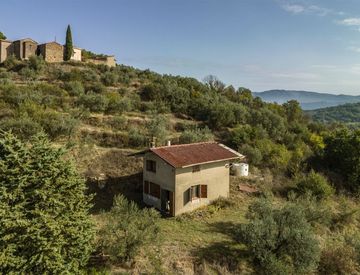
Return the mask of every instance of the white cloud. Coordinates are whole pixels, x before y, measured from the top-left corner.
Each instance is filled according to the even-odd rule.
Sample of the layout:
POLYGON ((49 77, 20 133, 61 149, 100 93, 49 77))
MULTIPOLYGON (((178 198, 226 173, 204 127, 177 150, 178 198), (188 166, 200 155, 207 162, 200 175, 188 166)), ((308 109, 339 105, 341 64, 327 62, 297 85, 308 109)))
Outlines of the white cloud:
POLYGON ((275 78, 280 78, 298 80, 314 80, 319 79, 319 75, 311 73, 303 72, 295 72, 291 73, 275 73, 270 75, 275 78))
POLYGON ((339 24, 349 26, 360 26, 360 18, 348 18, 344 19, 336 22, 339 24))
POLYGON ((296 5, 286 4, 281 7, 286 11, 294 14, 298 14, 303 12, 305 11, 305 7, 300 5, 296 5))

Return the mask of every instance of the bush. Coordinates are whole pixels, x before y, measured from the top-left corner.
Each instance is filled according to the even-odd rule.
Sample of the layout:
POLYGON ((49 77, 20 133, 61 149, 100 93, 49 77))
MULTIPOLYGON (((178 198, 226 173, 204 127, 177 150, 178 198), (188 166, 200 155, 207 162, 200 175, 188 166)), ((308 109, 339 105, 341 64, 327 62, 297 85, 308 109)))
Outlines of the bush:
POLYGON ((117 83, 118 79, 118 75, 116 73, 112 72, 106 72, 102 75, 101 80, 102 81, 104 85, 109 86, 113 86, 117 83))
POLYGON ((98 94, 95 93, 90 91, 90 92, 79 97, 77 104, 86 108, 93 112, 103 112, 107 109, 108 105, 108 100, 104 95, 98 94))
POLYGON ((328 275, 347 274, 360 274, 360 267, 357 261, 357 254, 355 250, 352 246, 341 243, 335 243, 337 244, 332 244, 324 248, 321 254, 321 258, 318 270, 320 274, 328 275))
POLYGON ((134 147, 138 147, 146 145, 146 143, 149 141, 145 138, 147 137, 137 128, 132 127, 129 131, 129 145, 134 147))
POLYGON ((52 111, 47 111, 42 114, 40 119, 39 120, 40 124, 51 139, 55 139, 61 136, 63 136, 70 137, 74 132, 78 124, 78 121, 70 116, 66 114, 65 115, 61 113, 52 111))
POLYGON ((37 72, 39 72, 43 71, 43 70, 46 65, 45 61, 44 61, 43 57, 39 56, 34 55, 30 56, 28 62, 29 60, 29 68, 37 72))
POLYGON ((106 223, 100 232, 101 239, 100 244, 104 254, 110 255, 111 262, 131 262, 143 246, 155 240, 159 230, 158 223, 160 216, 156 210, 146 208, 141 210, 133 201, 129 202, 123 195, 114 196, 114 204, 110 212, 106 213, 106 223))
POLYGON ((201 142, 210 141, 214 139, 214 137, 210 129, 206 127, 202 129, 197 128, 184 130, 180 136, 179 139, 180 143, 185 143, 183 144, 190 143, 201 142))
POLYGON ((247 246, 255 262, 257 263, 261 273, 266 274, 309 274, 316 268, 319 260, 320 254, 319 244, 315 237, 310 224, 307 221, 302 208, 290 203, 279 209, 275 208, 268 199, 261 199, 251 205, 246 217, 250 220, 249 224, 243 224, 240 228, 240 238, 247 246))
POLYGON ((88 212, 90 208, 90 198, 85 195, 86 186, 84 180, 76 171, 74 162, 64 158, 64 150, 55 148, 42 136, 36 136, 31 146, 20 141, 11 134, 5 134, 0 140, 0 256, 0 274, 81 274, 87 264, 92 249, 94 233, 92 220, 88 212))
POLYGON ((312 170, 309 174, 297 180, 296 189, 298 193, 303 194, 309 192, 318 199, 324 199, 328 197, 334 193, 334 190, 325 177, 320 174, 315 172, 312 170))
POLYGON ((120 130, 125 130, 127 127, 127 119, 123 116, 114 116, 110 122, 110 126, 115 130, 119 131, 120 130))
POLYGON ((79 81, 72 81, 65 83, 65 88, 66 92, 67 90, 70 96, 74 96, 78 97, 84 94, 85 90, 81 82, 79 81))
POLYGON ((23 140, 28 140, 32 138, 33 136, 42 131, 42 129, 41 125, 32 119, 26 116, 25 117, 13 118, 7 119, 0 122, 0 129, 3 131, 10 131, 14 134, 19 138, 23 140))
POLYGON ((169 126, 169 122, 167 118, 163 115, 155 115, 147 124, 146 126, 149 138, 156 138, 158 145, 162 144, 165 140, 168 134, 167 130, 169 126))

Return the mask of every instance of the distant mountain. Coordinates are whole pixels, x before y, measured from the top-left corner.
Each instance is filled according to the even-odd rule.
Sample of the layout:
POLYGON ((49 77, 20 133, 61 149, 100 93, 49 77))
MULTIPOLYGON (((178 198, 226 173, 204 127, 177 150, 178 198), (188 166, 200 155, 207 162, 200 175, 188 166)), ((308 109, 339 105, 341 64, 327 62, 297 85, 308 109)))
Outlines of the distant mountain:
POLYGON ((360 123, 360 103, 353 103, 351 104, 340 105, 338 106, 325 108, 308 111, 308 112, 312 117, 314 120, 322 122, 333 122, 356 123, 360 123))
POLYGON ((253 95, 260 98, 266 102, 275 102, 279 104, 282 104, 290 100, 296 100, 300 103, 301 107, 305 110, 310 110, 340 105, 348 103, 353 103, 360 102, 360 96, 356 96, 344 95, 343 94, 337 95, 325 93, 321 93, 305 91, 285 90, 269 90, 262 92, 254 92, 253 95))

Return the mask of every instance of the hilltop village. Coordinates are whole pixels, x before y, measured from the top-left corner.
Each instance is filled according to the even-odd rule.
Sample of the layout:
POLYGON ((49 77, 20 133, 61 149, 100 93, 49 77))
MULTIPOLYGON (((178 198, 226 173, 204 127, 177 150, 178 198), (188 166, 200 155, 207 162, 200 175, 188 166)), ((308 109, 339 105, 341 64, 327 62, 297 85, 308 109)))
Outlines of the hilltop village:
MULTIPOLYGON (((5 39, 0 39, 0 63, 3 63, 8 57, 13 56, 20 60, 26 60, 32 55, 42 56, 46 62, 52 63, 65 61, 65 45, 60 44, 56 41, 47 42, 41 44, 34 40, 30 38, 24 38, 12 41, 5 39)), ((96 64, 103 64, 111 67, 115 67, 116 63, 115 56, 111 55, 95 54, 75 46, 74 45, 72 54, 70 60, 72 61, 93 63, 96 64)))

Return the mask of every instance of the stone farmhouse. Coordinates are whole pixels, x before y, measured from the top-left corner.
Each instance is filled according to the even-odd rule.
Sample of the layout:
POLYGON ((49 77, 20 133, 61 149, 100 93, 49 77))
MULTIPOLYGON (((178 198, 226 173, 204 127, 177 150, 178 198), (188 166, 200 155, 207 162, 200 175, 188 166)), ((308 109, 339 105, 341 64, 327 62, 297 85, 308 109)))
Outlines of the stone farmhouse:
POLYGON ((151 205, 165 213, 174 216, 187 212, 208 204, 212 201, 220 197, 229 197, 229 177, 230 173, 229 168, 232 161, 244 158, 244 156, 220 143, 210 142, 204 143, 199 143, 167 146, 151 148, 140 153, 144 155, 143 166, 143 200, 147 205, 151 205))
MULTIPOLYGON (((45 61, 50 62, 64 62, 64 46, 60 44, 55 41, 42 44, 39 44, 35 41, 30 38, 24 38, 26 39, 15 40, 17 41, 4 40, 0 40, 0 63, 4 62, 9 56, 14 56, 20 60, 26 60, 32 55, 41 55, 45 61)), ((96 64, 103 64, 112 67, 116 66, 115 56, 102 56, 97 58, 87 58, 85 62, 96 64)), ((72 55, 70 60, 82 62, 82 49, 74 46, 72 55)))

